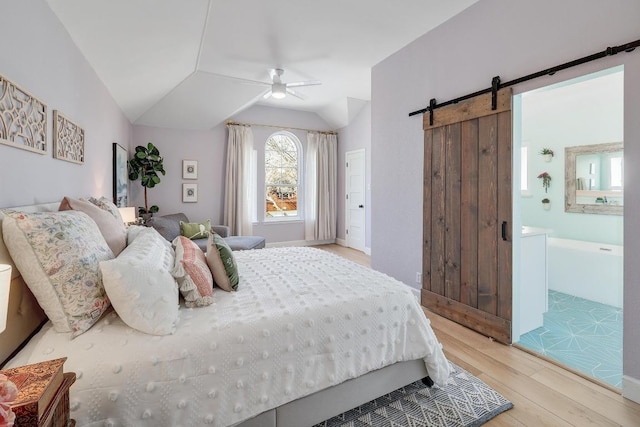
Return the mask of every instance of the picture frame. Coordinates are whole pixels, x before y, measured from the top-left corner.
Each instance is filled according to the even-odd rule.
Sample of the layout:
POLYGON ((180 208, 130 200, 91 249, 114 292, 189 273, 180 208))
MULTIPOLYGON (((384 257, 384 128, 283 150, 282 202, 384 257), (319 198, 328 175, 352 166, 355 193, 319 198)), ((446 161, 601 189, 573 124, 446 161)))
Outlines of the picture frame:
POLYGON ((198 196, 198 188, 197 184, 193 183, 183 183, 182 186, 183 187, 182 198, 183 203, 193 203, 197 202, 198 196))
POLYGON ((128 150, 117 143, 112 143, 113 159, 113 202, 118 207, 128 207, 128 150))
POLYGON ((198 175, 197 160, 183 160, 183 169, 182 176, 183 174, 183 179, 197 179, 198 175))
POLYGON ((84 164, 85 154, 85 133, 84 129, 57 110, 53 110, 53 157, 57 159, 62 160, 81 165, 84 164))

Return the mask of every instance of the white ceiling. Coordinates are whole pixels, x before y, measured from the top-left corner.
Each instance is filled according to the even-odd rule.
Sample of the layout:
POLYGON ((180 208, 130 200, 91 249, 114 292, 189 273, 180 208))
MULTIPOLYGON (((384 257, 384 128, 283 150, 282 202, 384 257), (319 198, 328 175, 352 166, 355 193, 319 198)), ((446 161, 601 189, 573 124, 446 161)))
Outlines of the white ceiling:
POLYGON ((184 129, 210 129, 255 103, 277 107, 316 112, 335 129, 345 126, 365 101, 370 100, 371 67, 428 31, 473 4, 478 0, 327 0, 321 1, 299 0, 46 0, 131 122, 137 124, 184 129), (261 98, 269 87, 247 84, 233 78, 269 81, 268 69, 284 68, 283 82, 319 80, 323 85, 295 88, 306 97, 304 101, 291 96, 278 100, 261 98))

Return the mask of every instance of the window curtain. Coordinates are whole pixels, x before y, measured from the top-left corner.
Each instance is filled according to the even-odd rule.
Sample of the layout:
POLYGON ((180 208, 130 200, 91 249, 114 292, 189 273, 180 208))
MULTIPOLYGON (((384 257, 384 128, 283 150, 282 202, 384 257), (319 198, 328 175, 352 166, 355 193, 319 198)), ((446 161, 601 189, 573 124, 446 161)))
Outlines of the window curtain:
POLYGON ((251 159, 253 147, 253 134, 250 126, 228 125, 228 138, 226 172, 224 224, 230 227, 231 235, 252 235, 252 218, 251 211, 253 204, 251 198, 252 191, 251 172, 251 159))
POLYGON ((305 206, 305 240, 312 241, 335 240, 336 236, 337 218, 337 135, 333 134, 316 133, 310 132, 307 136, 306 177, 305 206))

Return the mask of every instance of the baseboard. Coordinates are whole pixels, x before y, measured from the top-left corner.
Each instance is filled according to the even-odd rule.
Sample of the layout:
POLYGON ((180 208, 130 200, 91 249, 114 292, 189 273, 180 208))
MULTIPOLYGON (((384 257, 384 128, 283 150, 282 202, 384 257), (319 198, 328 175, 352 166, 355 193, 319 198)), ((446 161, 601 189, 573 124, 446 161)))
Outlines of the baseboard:
POLYGON ((640 403, 640 380, 623 374, 622 383, 622 396, 637 403, 640 403))
POLYGON ((274 242, 266 243, 265 247, 297 247, 310 246, 326 244, 333 244, 337 242, 334 240, 312 241, 301 240, 294 241, 274 242))

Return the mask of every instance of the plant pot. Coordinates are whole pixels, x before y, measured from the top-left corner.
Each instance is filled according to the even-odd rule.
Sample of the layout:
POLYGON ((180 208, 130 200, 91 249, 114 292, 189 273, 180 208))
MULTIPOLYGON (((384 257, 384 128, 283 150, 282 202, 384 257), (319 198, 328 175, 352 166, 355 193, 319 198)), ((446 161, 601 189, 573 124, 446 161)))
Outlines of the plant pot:
POLYGON ((549 210, 550 208, 550 203, 542 203, 543 209, 545 210, 549 210))
POLYGON ((551 161, 553 157, 553 155, 551 154, 544 154, 543 157, 545 162, 551 162, 551 161))

